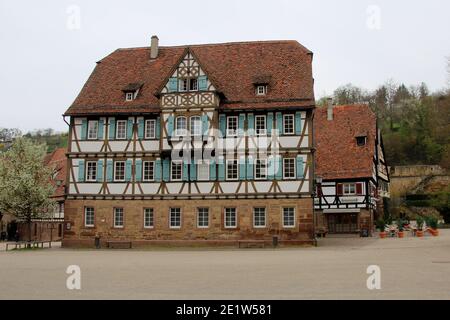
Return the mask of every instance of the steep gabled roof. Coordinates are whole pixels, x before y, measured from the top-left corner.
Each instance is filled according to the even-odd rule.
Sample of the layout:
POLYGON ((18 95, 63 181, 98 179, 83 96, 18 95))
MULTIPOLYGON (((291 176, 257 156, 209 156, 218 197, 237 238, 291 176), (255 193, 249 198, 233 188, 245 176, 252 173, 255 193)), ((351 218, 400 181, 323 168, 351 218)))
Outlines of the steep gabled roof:
POLYGON ((333 107, 333 120, 327 120, 327 107, 316 108, 314 118, 314 132, 316 151, 315 158, 316 174, 326 180, 341 179, 366 178, 372 177, 373 162, 375 149, 376 135, 376 116, 367 105, 346 105, 333 107), (367 141, 365 146, 358 146, 355 138, 359 136, 367 136, 367 141))
POLYGON ((296 41, 262 41, 260 42, 245 42, 167 47, 160 47, 158 57, 150 60, 150 47, 125 49, 118 49, 100 61, 97 65, 76 99, 66 112, 66 115, 117 113, 127 112, 131 113, 154 112, 159 110, 157 94, 162 85, 187 49, 191 51, 223 97, 221 108, 236 108, 240 105, 264 107, 264 102, 273 105, 280 101, 288 106, 295 105, 309 107, 314 106, 312 67, 312 53, 296 41), (134 83, 143 83, 136 100, 125 102, 122 89, 134 83), (255 96, 255 79, 269 79, 269 92, 265 97, 255 96))
POLYGON ((52 184, 56 187, 55 191, 52 197, 56 198, 57 197, 63 197, 65 193, 65 189, 67 168, 67 160, 66 156, 67 150, 66 148, 58 148, 51 153, 47 154, 44 159, 44 163, 46 166, 50 166, 55 169, 55 174, 52 180, 52 184))

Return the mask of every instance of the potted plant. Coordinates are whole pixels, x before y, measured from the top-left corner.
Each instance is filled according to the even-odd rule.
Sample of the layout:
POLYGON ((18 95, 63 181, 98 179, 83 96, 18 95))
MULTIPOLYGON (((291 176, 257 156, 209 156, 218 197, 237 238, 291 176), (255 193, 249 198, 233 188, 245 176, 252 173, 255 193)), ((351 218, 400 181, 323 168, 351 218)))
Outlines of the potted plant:
POLYGON ((400 238, 404 238, 404 221, 402 219, 398 219, 397 223, 398 233, 398 237, 400 238))
POLYGON ((423 230, 424 220, 421 216, 417 216, 416 220, 417 226, 416 236, 419 237, 423 237, 424 233, 423 230))
POLYGON ((438 219, 435 217, 430 217, 429 219, 429 223, 430 231, 433 236, 437 236, 439 235, 438 226, 438 219))
POLYGON ((384 220, 380 218, 376 222, 376 226, 379 231, 379 234, 380 238, 385 238, 386 236, 385 228, 385 224, 384 220))

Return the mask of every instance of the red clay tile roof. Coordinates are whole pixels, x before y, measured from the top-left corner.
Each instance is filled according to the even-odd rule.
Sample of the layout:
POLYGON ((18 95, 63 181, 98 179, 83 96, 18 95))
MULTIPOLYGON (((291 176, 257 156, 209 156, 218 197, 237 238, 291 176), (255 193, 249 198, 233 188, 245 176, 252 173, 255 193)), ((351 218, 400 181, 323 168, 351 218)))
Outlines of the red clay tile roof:
POLYGON ((256 105, 260 106, 267 102, 273 105, 278 102, 313 107, 314 103, 312 68, 312 53, 296 41, 263 41, 259 42, 246 42, 166 47, 160 47, 158 57, 150 61, 150 48, 118 49, 100 61, 97 65, 78 96, 65 114, 70 115, 92 114, 157 112, 159 108, 157 93, 186 50, 190 50, 195 56, 210 79, 224 96, 221 107, 226 108, 240 104, 249 106, 256 105), (130 83, 144 83, 136 99, 132 101, 125 101, 123 91, 130 83), (268 94, 263 97, 255 96, 254 80, 262 77, 270 80, 268 94))
POLYGON ((315 157, 316 175, 323 177, 324 180, 360 178, 372 178, 373 159, 375 150, 376 130, 376 116, 367 105, 347 105, 343 106, 335 106, 333 110, 333 121, 327 121, 327 107, 316 108, 314 118, 314 132, 316 151, 315 157), (362 134, 367 136, 367 142, 365 146, 357 146, 356 141, 356 137, 362 134))
POLYGON ((57 187, 52 197, 55 198, 64 197, 65 191, 65 187, 67 168, 67 160, 66 156, 67 148, 58 148, 51 153, 46 155, 44 159, 45 165, 54 167, 56 171, 56 175, 52 181, 52 184, 57 187), (57 182, 61 184, 58 186, 57 182))

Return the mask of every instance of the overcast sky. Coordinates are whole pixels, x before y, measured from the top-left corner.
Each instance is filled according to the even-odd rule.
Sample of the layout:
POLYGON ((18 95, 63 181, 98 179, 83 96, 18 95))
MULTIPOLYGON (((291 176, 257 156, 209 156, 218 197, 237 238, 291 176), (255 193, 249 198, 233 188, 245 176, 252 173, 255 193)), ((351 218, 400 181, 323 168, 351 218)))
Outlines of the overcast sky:
POLYGON ((177 45, 255 40, 295 39, 314 52, 315 98, 331 93, 338 86, 350 83, 372 90, 389 78, 410 85, 426 82, 433 91, 446 86, 446 56, 450 56, 450 0, 405 1, 356 0, 304 1, 293 0, 259 1, 239 0, 171 1, 84 1, 78 0, 38 1, 0 0, 0 89, 2 100, 0 104, 0 127, 17 127, 24 131, 49 127, 59 130, 67 130, 61 115, 73 101, 98 60, 120 47, 149 46, 152 33, 159 36, 161 45, 177 45))

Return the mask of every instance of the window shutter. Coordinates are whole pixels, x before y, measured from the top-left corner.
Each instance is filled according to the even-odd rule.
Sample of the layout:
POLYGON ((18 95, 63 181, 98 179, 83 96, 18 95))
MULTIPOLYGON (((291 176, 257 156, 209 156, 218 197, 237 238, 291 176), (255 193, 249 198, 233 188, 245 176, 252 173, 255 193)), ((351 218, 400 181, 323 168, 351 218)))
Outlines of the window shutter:
POLYGON ((296 168, 297 178, 299 179, 303 178, 304 166, 303 161, 303 157, 301 155, 297 155, 296 162, 296 168))
POLYGON ((212 159, 210 163, 210 180, 216 180, 216 163, 214 159, 212 159))
POLYGON ((362 195, 363 193, 362 188, 363 190, 362 186, 362 183, 356 183, 356 194, 358 195, 362 195))
POLYGON ((139 119, 138 122, 138 137, 139 139, 143 139, 144 137, 144 131, 145 127, 144 123, 144 119, 139 119))
POLYGON ((140 182, 142 179, 142 160, 140 159, 136 159, 135 166, 135 177, 137 182, 140 182))
POLYGON ((301 112, 296 112, 295 115, 295 131, 296 135, 301 135, 302 130, 301 125, 301 112))
POLYGON ((99 159, 97 165, 97 182, 103 182, 104 178, 103 180, 103 160, 101 159, 99 159))
POLYGON ((131 181, 132 169, 132 160, 128 159, 126 162, 125 175, 126 176, 125 179, 127 182, 131 181))
POLYGON ((199 76, 198 79, 198 86, 200 91, 206 91, 208 89, 207 86, 207 77, 205 76, 199 76))
POLYGON ((178 79, 175 77, 173 77, 169 79, 168 84, 168 88, 169 92, 176 92, 178 88, 178 79))
POLYGON ((98 123, 98 138, 99 140, 103 140, 104 123, 104 122, 101 118, 98 123))
POLYGON ((276 115, 276 129, 278 129, 278 135, 282 135, 283 133, 283 119, 282 114, 281 112, 277 112, 276 115))
POLYGON ((339 183, 336 186, 336 194, 339 196, 343 195, 343 184, 339 183))
POLYGON ((220 114, 219 117, 219 129, 222 135, 222 137, 225 137, 226 135, 226 118, 225 114, 220 114))
POLYGON ((239 168, 239 180, 245 180, 246 178, 246 170, 245 172, 246 166, 246 160, 244 156, 242 157, 240 157, 238 162, 239 168))
POLYGON ((161 182, 162 175, 162 171, 161 160, 159 159, 158 158, 155 162, 155 171, 154 173, 155 177, 155 181, 157 182, 161 182))
POLYGON ((155 135, 156 139, 160 139, 160 117, 157 117, 155 125, 155 135))
POLYGON ((253 180, 254 178, 254 160, 252 156, 249 156, 247 159, 247 180, 253 180))
POLYGON ((225 162, 223 158, 219 160, 218 167, 218 180, 220 181, 224 181, 225 179, 225 162))
POLYGON ((247 133, 250 137, 251 136, 255 134, 254 129, 254 115, 251 113, 249 113, 247 119, 247 133))
POLYGON ((111 160, 107 160, 107 182, 112 182, 113 180, 113 161, 111 160))
POLYGON ((277 157, 276 155, 275 172, 275 179, 278 180, 282 180, 283 176, 282 171, 282 158, 279 154, 277 157))
POLYGON ((168 137, 172 137, 173 133, 174 125, 174 116, 169 116, 168 118, 167 127, 167 131, 168 137))
POLYGON ((109 138, 110 140, 114 140, 115 138, 115 118, 110 118, 109 123, 109 138))
POLYGON ((238 128, 239 132, 238 135, 240 136, 244 136, 245 131, 244 130, 245 114, 241 113, 243 114, 239 114, 238 124, 238 128))
POLYGON ((267 116, 267 132, 268 136, 270 136, 272 131, 273 125, 273 113, 271 112, 269 112, 267 116))
POLYGON ((129 119, 128 121, 127 128, 127 138, 128 140, 132 139, 133 133, 133 120, 129 119))
POLYGON ((168 182, 170 179, 170 163, 169 159, 164 159, 162 165, 163 163, 163 181, 168 182))
POLYGON ((274 160, 273 156, 270 156, 268 159, 268 179, 270 180, 274 180, 275 171, 274 160))
POLYGON ((202 118, 202 133, 205 138, 209 137, 208 136, 209 122, 208 116, 205 114, 206 115, 202 115, 201 120, 202 118))
POLYGON ((81 134, 80 139, 82 140, 86 140, 87 138, 87 120, 85 119, 82 120, 81 129, 81 134))
POLYGON ((196 181, 197 179, 197 165, 194 160, 192 160, 190 166, 190 181, 196 181))
POLYGON ((78 182, 84 182, 85 174, 85 160, 79 160, 78 163, 78 182))
POLYGON ((189 181, 189 165, 190 164, 183 162, 182 167, 182 180, 185 181, 189 181))

